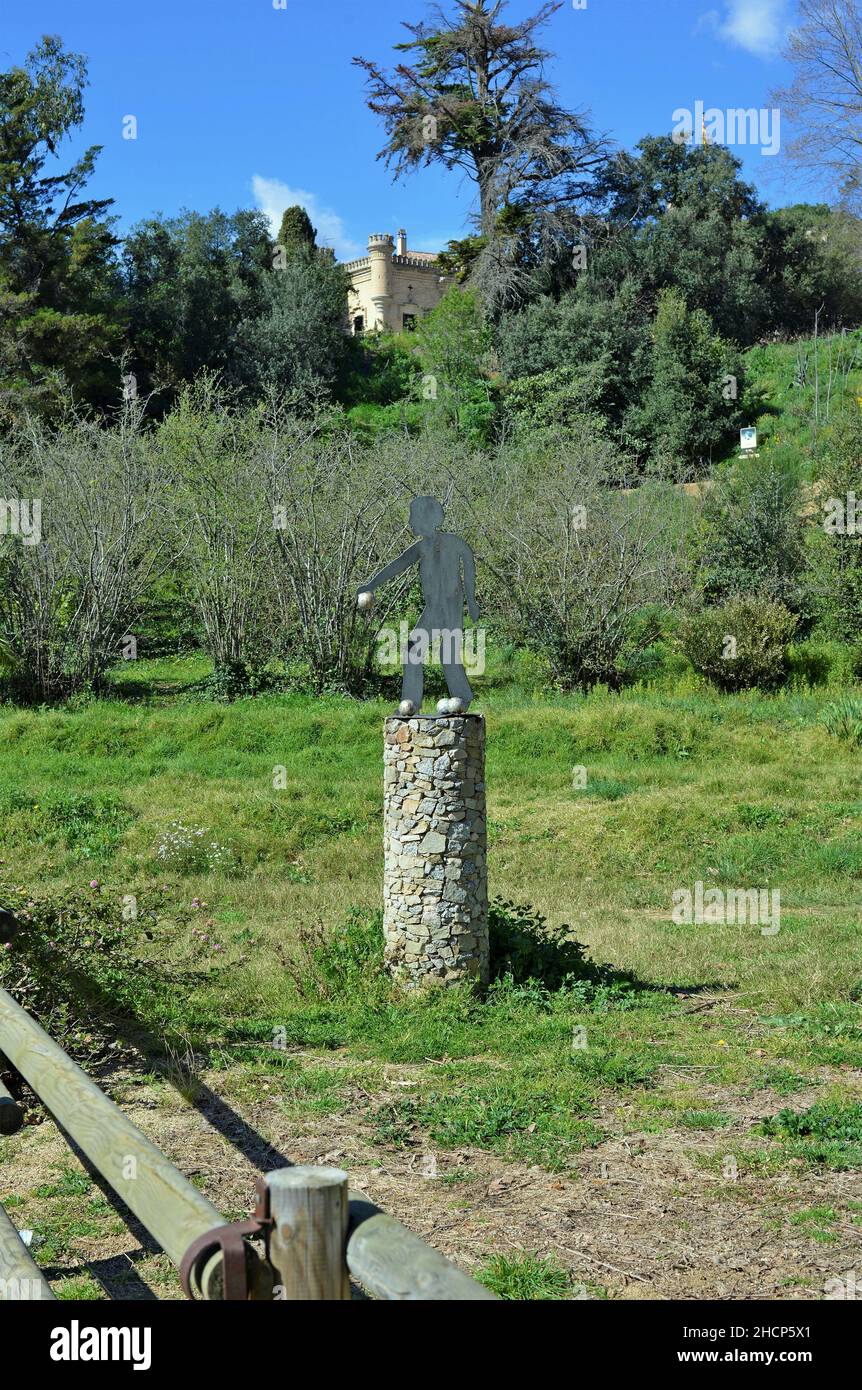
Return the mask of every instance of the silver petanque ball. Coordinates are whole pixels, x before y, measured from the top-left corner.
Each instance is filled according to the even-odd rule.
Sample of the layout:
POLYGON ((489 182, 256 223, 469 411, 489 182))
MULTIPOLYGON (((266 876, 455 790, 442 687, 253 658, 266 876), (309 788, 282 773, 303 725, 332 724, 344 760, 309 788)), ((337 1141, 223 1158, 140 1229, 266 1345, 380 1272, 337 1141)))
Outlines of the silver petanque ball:
POLYGON ((409 700, 402 700, 399 705, 398 710, 399 715, 406 717, 412 716, 416 711, 415 704, 409 700))

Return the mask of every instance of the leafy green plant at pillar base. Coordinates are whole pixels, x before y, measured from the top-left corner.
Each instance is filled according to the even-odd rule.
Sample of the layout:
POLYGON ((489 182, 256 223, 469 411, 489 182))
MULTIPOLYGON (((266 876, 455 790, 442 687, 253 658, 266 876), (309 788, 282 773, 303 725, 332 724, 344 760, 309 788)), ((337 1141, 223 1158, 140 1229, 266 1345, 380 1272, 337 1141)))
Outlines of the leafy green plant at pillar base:
POLYGON ((298 928, 295 953, 284 962, 300 999, 320 1001, 338 1000, 355 1002, 373 993, 375 986, 384 981, 383 920, 381 912, 368 913, 353 907, 342 926, 328 933, 321 924, 298 928))
MULTIPOLYGON (((319 925, 299 927, 295 953, 284 963, 300 997, 306 1000, 357 1002, 386 992, 389 983, 384 964, 382 914, 353 908, 341 927, 332 932, 319 925)), ((529 906, 496 899, 489 905, 490 973, 493 991, 501 988, 506 980, 517 986, 532 980, 543 992, 585 981, 600 984, 608 979, 607 970, 586 960, 586 948, 570 938, 568 925, 551 926, 542 914, 529 906)))
POLYGON ((565 925, 551 926, 542 914, 528 906, 496 898, 489 907, 490 971, 492 980, 509 975, 518 983, 532 978, 550 989, 556 989, 572 978, 591 977, 597 970, 586 960, 586 948, 569 937, 570 928, 565 925))

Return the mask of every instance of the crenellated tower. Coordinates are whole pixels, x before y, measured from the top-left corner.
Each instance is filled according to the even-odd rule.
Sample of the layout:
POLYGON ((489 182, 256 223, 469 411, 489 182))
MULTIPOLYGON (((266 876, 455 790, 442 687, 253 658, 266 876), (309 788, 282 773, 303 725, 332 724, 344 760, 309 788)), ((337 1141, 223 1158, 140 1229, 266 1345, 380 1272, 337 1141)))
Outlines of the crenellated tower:
POLYGON ((370 266, 370 274, 369 297, 374 308, 375 322, 368 327, 383 329, 390 327, 391 280, 392 258, 394 247, 393 235, 388 234, 370 234, 368 241, 368 254, 370 266))

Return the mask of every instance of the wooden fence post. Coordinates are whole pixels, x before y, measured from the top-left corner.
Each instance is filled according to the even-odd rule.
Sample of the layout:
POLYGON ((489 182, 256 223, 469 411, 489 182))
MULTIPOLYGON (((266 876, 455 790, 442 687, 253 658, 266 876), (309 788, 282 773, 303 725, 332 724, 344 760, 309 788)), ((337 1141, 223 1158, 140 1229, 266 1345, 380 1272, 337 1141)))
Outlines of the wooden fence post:
POLYGON ((293 1166, 267 1173, 266 1181, 270 1195, 270 1210, 274 1222, 269 1245, 269 1254, 276 1281, 276 1298, 288 1301, 327 1300, 350 1300, 351 1294, 345 1255, 349 1207, 348 1174, 333 1167, 293 1166))

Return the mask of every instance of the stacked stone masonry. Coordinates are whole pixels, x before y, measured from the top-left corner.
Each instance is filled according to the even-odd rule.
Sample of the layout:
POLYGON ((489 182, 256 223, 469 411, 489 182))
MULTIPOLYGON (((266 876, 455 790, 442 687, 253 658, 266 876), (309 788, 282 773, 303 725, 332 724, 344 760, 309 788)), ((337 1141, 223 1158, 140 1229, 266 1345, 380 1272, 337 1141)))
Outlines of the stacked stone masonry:
POLYGON ((387 966, 408 986, 488 978, 487 841, 484 768, 485 726, 481 715, 444 716, 388 717, 385 724, 384 814, 385 818, 384 923, 387 966))

